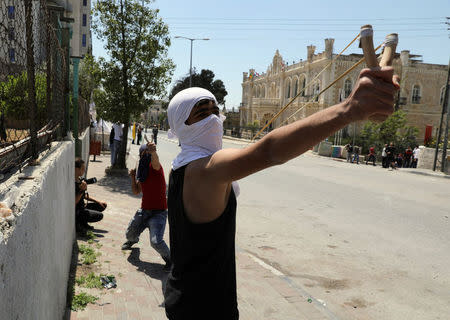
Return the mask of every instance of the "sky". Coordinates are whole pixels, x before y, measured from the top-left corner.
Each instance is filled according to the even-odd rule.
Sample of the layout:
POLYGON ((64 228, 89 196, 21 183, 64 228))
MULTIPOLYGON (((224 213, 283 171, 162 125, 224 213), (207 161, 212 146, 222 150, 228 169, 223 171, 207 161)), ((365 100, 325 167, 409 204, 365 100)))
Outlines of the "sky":
MULTIPOLYGON (((447 65, 449 61, 450 47, 450 18, 450 0, 397 0, 361 1, 347 0, 343 1, 327 0, 304 1, 286 0, 230 0, 226 1, 184 0, 155 0, 150 7, 160 10, 159 14, 168 26, 172 41, 169 51, 169 56, 176 65, 171 86, 166 89, 168 93, 175 81, 189 74, 190 50, 190 41, 185 39, 175 39, 175 35, 191 38, 209 38, 208 42, 200 40, 193 42, 192 65, 196 70, 209 69, 215 73, 216 79, 222 79, 229 94, 225 97, 227 109, 238 108, 241 102, 243 73, 253 68, 259 73, 265 72, 271 63, 277 48, 284 59, 290 64, 306 58, 306 47, 311 44, 316 46, 316 53, 324 51, 324 38, 334 38, 334 53, 339 53, 358 33, 363 24, 372 24, 374 31, 374 42, 375 46, 381 43, 387 34, 397 32, 400 40, 396 51, 406 50, 422 56, 423 62, 447 65)), ((97 57, 107 55, 101 42, 93 35, 93 54, 97 57)), ((343 53, 363 53, 356 42, 343 53)))

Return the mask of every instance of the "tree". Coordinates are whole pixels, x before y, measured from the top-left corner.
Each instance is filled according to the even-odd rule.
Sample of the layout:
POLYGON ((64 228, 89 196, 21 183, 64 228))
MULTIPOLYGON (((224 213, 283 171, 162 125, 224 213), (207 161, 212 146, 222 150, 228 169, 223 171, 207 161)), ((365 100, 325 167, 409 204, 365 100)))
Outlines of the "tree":
MULTIPOLYGON (((225 104, 225 96, 228 94, 225 88, 223 81, 218 79, 214 80, 215 75, 213 71, 205 69, 202 69, 200 73, 194 72, 192 75, 192 87, 200 87, 208 90, 213 93, 217 100, 218 104, 225 104)), ((189 75, 177 81, 171 92, 169 96, 169 100, 173 98, 177 93, 189 87, 189 75)))
POLYGON ((100 59, 101 73, 101 83, 102 89, 94 90, 94 99, 99 115, 103 118, 110 121, 124 124, 123 133, 123 141, 121 145, 115 167, 119 169, 126 169, 126 147, 131 116, 136 116, 145 111, 147 107, 146 101, 151 98, 163 96, 166 88, 169 84, 174 65, 167 55, 170 40, 167 26, 158 15, 159 10, 147 7, 153 0, 100 0, 95 3, 93 13, 94 19, 93 28, 98 37, 106 41, 105 48, 108 53, 108 59, 100 59))
POLYGON ((99 62, 95 60, 94 56, 87 54, 81 61, 79 73, 79 81, 80 95, 90 104, 93 92, 100 87, 101 80, 101 76, 102 76, 99 62))
POLYGON ((256 132, 260 127, 260 122, 257 120, 256 120, 252 123, 248 123, 247 125, 248 129, 252 132, 252 140, 256 132))
POLYGON ((367 122, 362 130, 360 135, 356 140, 356 144, 362 146, 362 152, 368 152, 369 148, 373 146, 380 154, 384 144, 388 144, 393 141, 398 151, 405 150, 407 147, 416 145, 416 137, 418 133, 418 129, 415 127, 406 125, 406 114, 403 110, 398 110, 391 115, 386 121, 379 123, 367 122))

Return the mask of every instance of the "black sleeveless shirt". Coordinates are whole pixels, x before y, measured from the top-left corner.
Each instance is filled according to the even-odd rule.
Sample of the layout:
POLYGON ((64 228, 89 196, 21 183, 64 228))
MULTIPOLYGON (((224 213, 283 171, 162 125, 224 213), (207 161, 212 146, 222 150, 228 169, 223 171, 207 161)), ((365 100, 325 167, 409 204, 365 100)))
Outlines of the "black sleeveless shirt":
POLYGON ((165 290, 165 301, 166 315, 170 320, 193 319, 235 320, 239 318, 237 306, 235 253, 236 207, 236 198, 232 188, 227 205, 222 215, 212 222, 197 224, 191 223, 185 213, 183 202, 183 187, 185 170, 185 166, 171 172, 169 180, 168 201, 168 213, 170 232, 170 248, 173 265, 172 270, 168 277, 165 290))

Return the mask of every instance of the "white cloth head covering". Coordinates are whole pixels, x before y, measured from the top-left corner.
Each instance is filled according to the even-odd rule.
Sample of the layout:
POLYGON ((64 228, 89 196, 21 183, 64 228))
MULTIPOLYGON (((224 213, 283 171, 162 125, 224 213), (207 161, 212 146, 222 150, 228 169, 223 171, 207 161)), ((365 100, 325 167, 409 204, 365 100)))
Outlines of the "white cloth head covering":
POLYGON ((188 118, 193 108, 197 102, 204 99, 208 99, 213 100, 217 105, 217 101, 214 95, 209 91, 205 89, 197 87, 193 87, 181 91, 174 96, 170 102, 168 108, 168 118, 170 129, 168 133, 170 138, 177 137, 180 139, 190 131, 188 126, 185 125, 185 122, 188 118))
MULTIPOLYGON (((212 115, 198 122, 191 125, 186 125, 185 122, 188 118, 195 104, 201 100, 207 99, 212 100, 217 104, 215 96, 209 91, 205 89, 197 87, 193 87, 181 91, 174 96, 169 104, 167 112, 170 129, 168 133, 168 138, 173 138, 178 137, 181 147, 181 151, 172 162, 172 169, 175 170, 195 160, 210 156, 222 148, 222 142, 223 130, 222 123, 225 118, 222 114, 218 119, 216 115, 212 115), (218 121, 221 125, 218 129, 218 121)), ((236 196, 240 193, 237 183, 233 182, 233 186, 236 196)))

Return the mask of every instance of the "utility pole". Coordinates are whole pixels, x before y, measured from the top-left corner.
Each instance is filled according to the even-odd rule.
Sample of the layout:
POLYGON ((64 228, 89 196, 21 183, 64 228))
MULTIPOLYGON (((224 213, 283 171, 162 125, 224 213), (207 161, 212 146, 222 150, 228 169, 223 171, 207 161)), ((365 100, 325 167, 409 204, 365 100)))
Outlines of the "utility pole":
MULTIPOLYGON (((449 99, 450 101, 449 92, 450 88, 449 79, 447 79, 446 91, 444 99, 444 104, 446 105, 447 115, 446 127, 444 131, 444 140, 442 156, 441 171, 445 173, 446 172, 447 154, 448 141, 449 127, 449 123, 450 119, 449 114, 450 114, 449 109, 449 99)), ((450 74, 450 61, 449 63, 449 76, 450 74)))
POLYGON ((444 97, 440 122, 437 139, 436 140, 436 147, 433 166, 433 171, 437 170, 436 169, 437 160, 439 149, 439 145, 441 140, 442 128, 445 113, 447 113, 447 121, 446 128, 444 132, 444 147, 442 160, 441 167, 441 171, 444 172, 445 168, 445 163, 446 159, 445 158, 446 154, 448 131, 448 106, 449 92, 450 70, 450 59, 449 61, 448 73, 447 78, 445 92, 444 97))
POLYGON ((190 39, 190 68, 189 70, 190 74, 189 83, 189 87, 192 87, 192 55, 193 43, 194 39, 190 39))
POLYGON ((190 67, 189 72, 190 76, 189 81, 189 87, 192 87, 192 55, 193 45, 193 41, 198 40, 203 40, 207 41, 211 39, 207 38, 190 38, 182 36, 176 36, 173 38, 180 38, 188 40, 190 40, 190 67))

